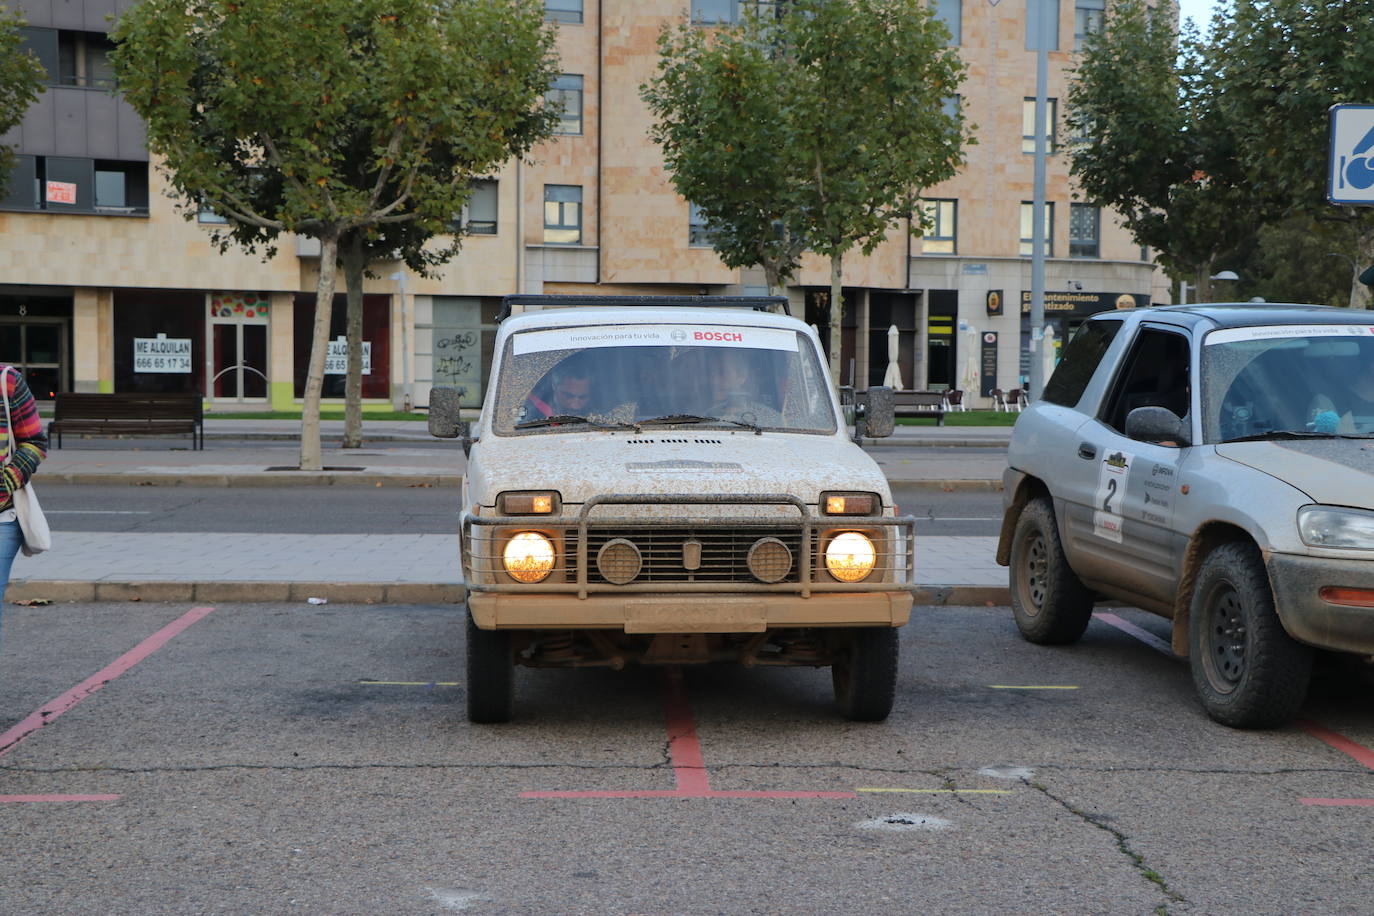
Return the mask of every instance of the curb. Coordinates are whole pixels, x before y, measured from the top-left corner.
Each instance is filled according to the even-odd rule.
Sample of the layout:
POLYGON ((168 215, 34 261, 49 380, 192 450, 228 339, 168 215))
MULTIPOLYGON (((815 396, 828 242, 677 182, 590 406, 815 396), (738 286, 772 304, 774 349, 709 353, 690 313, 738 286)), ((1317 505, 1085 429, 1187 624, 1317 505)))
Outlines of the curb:
MULTIPOLYGON (((170 602, 185 601, 285 603, 304 603, 311 597, 324 598, 333 603, 376 604, 462 604, 466 596, 466 587, 456 583, 352 583, 221 581, 212 582, 32 580, 15 579, 5 595, 7 601, 46 599, 56 602, 105 602, 128 601, 170 602)), ((959 585, 928 585, 918 587, 914 592, 916 606, 1004 606, 1011 603, 1007 587, 959 585)))
POLYGON ((394 474, 361 472, 344 474, 328 472, 308 472, 292 471, 280 472, 258 471, 223 474, 170 473, 74 472, 45 472, 42 479, 45 484, 120 486, 197 487, 298 487, 302 486, 405 487, 461 487, 462 474, 394 474))

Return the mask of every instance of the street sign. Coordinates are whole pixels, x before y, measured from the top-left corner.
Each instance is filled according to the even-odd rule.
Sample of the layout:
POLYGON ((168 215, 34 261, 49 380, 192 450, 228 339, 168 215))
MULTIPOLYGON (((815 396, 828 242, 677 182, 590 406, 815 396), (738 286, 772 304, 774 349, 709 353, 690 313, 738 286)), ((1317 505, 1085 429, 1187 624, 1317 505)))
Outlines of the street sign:
POLYGON ((1330 138, 1328 172, 1328 202, 1338 205, 1374 205, 1374 104, 1341 104, 1330 107, 1330 138))

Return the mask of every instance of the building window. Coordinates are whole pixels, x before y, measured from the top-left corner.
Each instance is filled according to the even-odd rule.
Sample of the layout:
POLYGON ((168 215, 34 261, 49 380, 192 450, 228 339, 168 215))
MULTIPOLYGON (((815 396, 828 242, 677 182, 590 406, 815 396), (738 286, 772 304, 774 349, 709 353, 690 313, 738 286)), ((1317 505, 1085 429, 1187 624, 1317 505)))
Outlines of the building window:
MULTIPOLYGON (((1020 206, 1020 236, 1019 255, 1028 257, 1033 255, 1033 218, 1034 204, 1030 202, 1022 202, 1020 206)), ((1054 257, 1054 203, 1047 201, 1044 220, 1045 228, 1045 253, 1047 257, 1054 257)))
POLYGON ((1088 38, 1101 32, 1103 28, 1105 0, 1075 0, 1075 23, 1074 46, 1075 50, 1081 50, 1088 38))
POLYGON ((931 199, 920 201, 921 213, 930 226, 923 235, 922 250, 924 254, 943 254, 952 255, 957 253, 957 200, 931 199))
POLYGON ((579 24, 583 22, 583 5, 582 0, 545 0, 545 19, 549 21, 555 21, 579 24))
POLYGON ((961 111, 961 96, 957 94, 943 97, 941 104, 942 113, 947 116, 953 118, 957 118, 961 111))
POLYGON ((140 162, 127 162, 95 160, 94 167, 95 210, 100 211, 139 214, 148 214, 148 193, 147 164, 140 162))
POLYGON ((691 17, 693 22, 704 24, 719 24, 736 22, 738 18, 738 0, 692 0, 691 11, 691 17))
POLYGON ((223 225, 228 224, 228 219, 224 216, 217 212, 207 203, 203 201, 199 204, 197 215, 197 222, 202 224, 223 225))
POLYGON ((60 31, 58 37, 60 85, 110 90, 116 87, 115 72, 108 56, 115 46, 104 34, 92 32, 60 31))
POLYGON ((1100 208, 1092 204, 1071 203, 1070 207, 1069 250, 1070 257, 1089 258, 1100 258, 1100 208))
POLYGON ((471 235, 497 235, 498 199, 498 181, 494 179, 480 179, 473 182, 471 195, 464 207, 461 220, 464 230, 471 235))
POLYGON ((935 19, 943 23, 948 29, 951 34, 950 46, 957 46, 961 44, 962 0, 932 0, 932 7, 935 19))
POLYGON ((148 215, 148 163, 90 159, 77 157, 18 156, 0 207, 8 209, 85 213, 103 212, 148 215))
MULTIPOLYGON (((1035 98, 1023 98, 1023 123, 1022 152, 1027 153, 1035 153, 1035 98)), ((1045 134, 1047 145, 1047 151, 1053 153, 1056 149, 1055 143, 1057 120, 1057 99, 1048 97, 1046 108, 1047 123, 1045 127, 1045 134)))
POLYGON ((546 102, 551 106, 555 106, 560 113, 559 121, 554 133, 566 135, 581 135, 583 131, 582 115, 583 101, 583 76, 573 74, 563 74, 555 80, 546 95, 546 102))
POLYGON ((697 204, 689 202, 689 247, 713 247, 712 235, 708 221, 701 209, 697 204))
POLYGON ((582 243, 582 186, 544 185, 544 243, 577 245, 582 243))

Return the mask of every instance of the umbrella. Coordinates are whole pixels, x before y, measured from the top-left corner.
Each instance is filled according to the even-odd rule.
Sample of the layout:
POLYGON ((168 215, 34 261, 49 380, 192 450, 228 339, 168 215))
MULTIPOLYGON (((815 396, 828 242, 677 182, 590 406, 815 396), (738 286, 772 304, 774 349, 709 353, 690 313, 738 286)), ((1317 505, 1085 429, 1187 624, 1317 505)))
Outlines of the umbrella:
POLYGON ((963 402, 966 406, 973 397, 979 394, 980 373, 978 340, 980 333, 969 324, 961 332, 963 357, 960 384, 961 390, 965 393, 963 402))
POLYGON ((1047 323, 1044 328, 1042 344, 1042 383, 1048 381, 1054 370, 1057 360, 1056 338, 1054 326, 1047 323))
POLYGON ((888 363, 883 382, 884 386, 890 387, 897 391, 904 388, 901 372, 898 360, 899 356, 899 333, 894 323, 889 328, 887 334, 888 339, 887 350, 888 363))

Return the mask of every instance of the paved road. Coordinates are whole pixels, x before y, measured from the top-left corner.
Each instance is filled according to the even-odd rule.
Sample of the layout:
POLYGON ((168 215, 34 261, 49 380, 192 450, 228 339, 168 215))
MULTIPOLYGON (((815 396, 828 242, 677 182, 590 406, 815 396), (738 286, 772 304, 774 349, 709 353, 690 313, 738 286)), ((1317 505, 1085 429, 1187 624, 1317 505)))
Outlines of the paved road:
MULTIPOLYGON (((0 863, 0 912, 135 914, 281 912, 345 914, 540 913, 1226 913, 1367 912, 1374 885, 1368 863, 1372 808, 1330 802, 1374 798, 1374 689, 1349 675, 1331 673, 1303 715, 1321 726, 1244 734, 1213 725, 1198 712, 1185 665, 1103 619, 1073 649, 1043 649, 1017 639, 1006 609, 923 608, 905 631, 897 710, 887 723, 861 726, 836 719, 824 670, 687 669, 679 681, 658 670, 520 671, 518 720, 507 727, 471 727, 462 717, 462 626, 452 607, 246 604, 204 609, 148 602, 8 609, 0 670, 0 808, 7 842, 0 863), (23 717, 47 705, 46 727, 29 733, 23 717), (59 704, 49 702, 85 680, 88 686, 59 704)), ((1147 638, 1164 636, 1163 623, 1131 611, 1116 612, 1147 638)))
MULTIPOLYGON (((51 524, 59 531, 112 532, 366 534, 450 534, 455 530, 460 491, 455 487, 306 487, 293 489, 278 487, 106 487, 53 483, 42 488, 43 503, 51 524)), ((923 535, 960 536, 992 536, 998 533, 1002 496, 996 492, 960 491, 948 493, 898 482, 893 491, 900 510, 924 520, 919 529, 923 535)))

